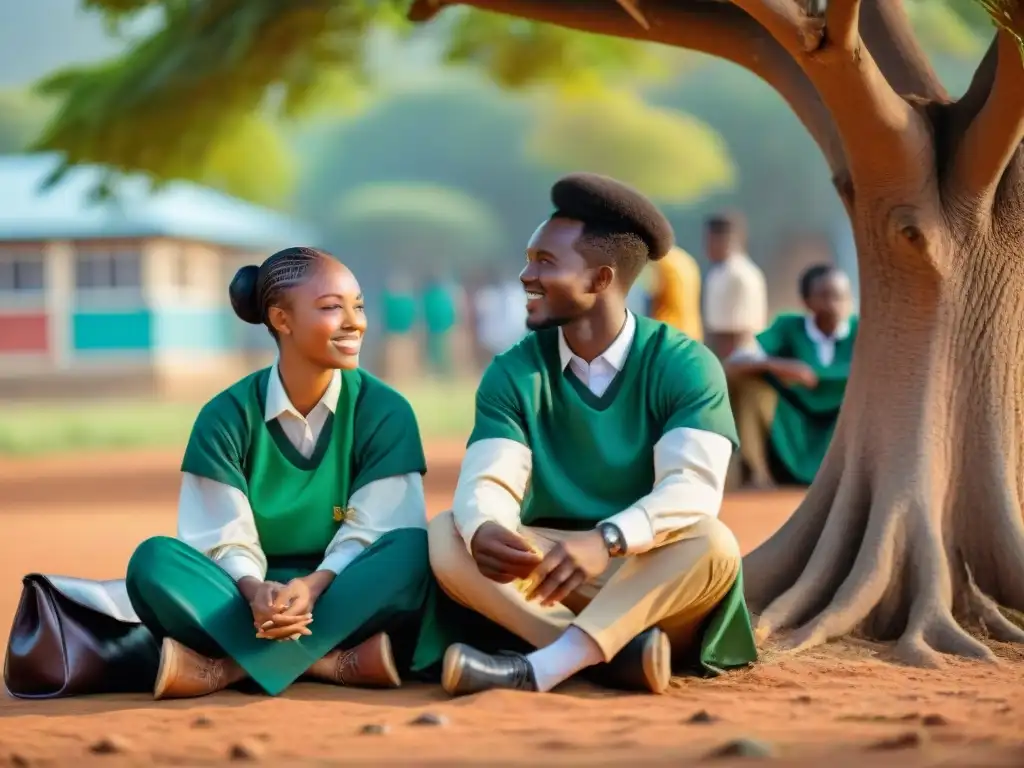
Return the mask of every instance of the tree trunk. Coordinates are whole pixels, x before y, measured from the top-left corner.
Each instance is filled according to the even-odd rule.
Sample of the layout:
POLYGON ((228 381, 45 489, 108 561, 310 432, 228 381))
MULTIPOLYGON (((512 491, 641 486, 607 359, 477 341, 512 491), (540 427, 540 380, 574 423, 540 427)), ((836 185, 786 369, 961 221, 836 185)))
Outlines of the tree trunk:
POLYGON ((972 216, 951 214, 929 217, 934 226, 917 228, 921 206, 891 208, 888 215, 878 216, 880 206, 859 198, 855 220, 863 294, 859 334, 848 389, 832 445, 806 498, 784 527, 745 559, 747 594, 762 641, 777 630, 795 630, 781 641, 785 648, 800 649, 852 632, 877 640, 897 640, 896 657, 913 665, 935 665, 938 652, 992 660, 992 651, 971 634, 1024 643, 1024 632, 998 606, 1024 612, 1024 445, 1024 242, 1019 226, 993 226, 991 237, 980 236, 963 223, 972 216))

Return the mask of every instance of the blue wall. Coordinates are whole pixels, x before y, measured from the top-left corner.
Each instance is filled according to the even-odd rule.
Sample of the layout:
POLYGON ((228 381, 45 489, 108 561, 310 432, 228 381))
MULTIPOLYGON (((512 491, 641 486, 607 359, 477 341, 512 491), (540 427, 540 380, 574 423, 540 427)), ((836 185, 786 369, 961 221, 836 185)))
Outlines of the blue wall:
POLYGON ((153 320, 154 325, 153 344, 154 348, 160 350, 182 350, 208 352, 225 352, 240 348, 242 330, 244 324, 230 312, 217 309, 195 310, 170 309, 154 313, 153 320))
POLYGON ((255 331, 261 331, 266 336, 265 329, 248 326, 236 318, 230 310, 210 309, 181 309, 147 310, 143 309, 120 312, 77 312, 72 315, 72 348, 77 353, 143 353, 165 351, 192 351, 202 353, 223 353, 254 346, 255 331))
POLYGON ((152 316, 148 310, 135 310, 123 312, 75 312, 72 316, 72 348, 76 353, 113 352, 146 352, 152 349, 152 316))

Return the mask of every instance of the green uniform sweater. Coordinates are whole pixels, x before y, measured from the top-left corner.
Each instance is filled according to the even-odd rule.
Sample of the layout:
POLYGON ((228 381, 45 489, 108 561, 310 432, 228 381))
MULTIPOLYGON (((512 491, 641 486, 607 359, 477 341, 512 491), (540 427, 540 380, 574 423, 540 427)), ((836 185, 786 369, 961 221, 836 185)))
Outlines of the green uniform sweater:
POLYGON ((818 357, 816 344, 807 333, 805 316, 786 313, 776 318, 768 329, 757 336, 758 343, 769 357, 800 360, 812 368, 819 379, 815 388, 785 384, 769 375, 765 379, 780 394, 770 433, 771 449, 795 479, 804 484, 811 484, 830 444, 846 388, 858 326, 857 318, 851 318, 849 335, 836 342, 834 360, 828 365, 823 365, 818 357))
MULTIPOLYGON (((635 336, 622 369, 602 396, 591 393, 572 372, 561 368, 557 328, 535 332, 495 359, 486 370, 477 394, 476 423, 468 443, 495 438, 511 439, 530 448, 533 457, 531 478, 520 515, 524 524, 561 529, 586 529, 635 503, 652 490, 654 481, 654 446, 668 431, 683 427, 721 434, 736 446, 738 442, 723 369, 715 356, 703 345, 659 321, 637 316, 635 336)), ((749 617, 743 598, 741 576, 705 625, 699 660, 704 671, 713 672, 749 664, 757 659, 749 617)))
POLYGON ((261 546, 268 557, 322 555, 338 529, 352 493, 378 479, 426 470, 417 423, 411 406, 400 394, 361 369, 342 371, 342 385, 336 409, 322 431, 312 457, 306 458, 289 442, 276 419, 265 423, 264 410, 270 368, 246 377, 211 400, 200 412, 185 452, 180 470, 232 486, 246 495, 252 508, 261 546))

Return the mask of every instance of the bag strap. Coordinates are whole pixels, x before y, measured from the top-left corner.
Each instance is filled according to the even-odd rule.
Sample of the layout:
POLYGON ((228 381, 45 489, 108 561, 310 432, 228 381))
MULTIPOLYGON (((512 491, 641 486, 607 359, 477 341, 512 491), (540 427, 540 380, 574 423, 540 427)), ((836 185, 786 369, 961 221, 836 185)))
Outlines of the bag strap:
POLYGON ((44 582, 69 600, 91 610, 126 624, 141 624, 140 620, 131 604, 124 579, 108 580, 90 580, 74 577, 33 573, 25 576, 22 582, 39 581, 44 582))

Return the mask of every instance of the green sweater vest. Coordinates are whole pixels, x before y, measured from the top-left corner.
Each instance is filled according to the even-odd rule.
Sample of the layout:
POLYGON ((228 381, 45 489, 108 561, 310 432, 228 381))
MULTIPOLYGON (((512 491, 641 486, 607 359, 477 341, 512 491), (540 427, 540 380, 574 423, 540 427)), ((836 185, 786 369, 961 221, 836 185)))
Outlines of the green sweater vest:
POLYGON ((705 430, 721 435, 738 444, 724 374, 720 363, 706 347, 662 323, 637 316, 635 337, 623 367, 601 398, 591 393, 571 371, 561 369, 557 328, 535 332, 492 361, 477 392, 476 423, 468 443, 491 438, 511 439, 528 447, 533 455, 533 471, 521 511, 524 524, 564 529, 586 529, 633 504, 652 490, 654 479, 653 447, 664 434, 679 427, 705 430))
POLYGON ((815 343, 808 335, 804 315, 784 314, 777 317, 769 328, 757 336, 757 341, 768 356, 802 361, 813 369, 819 380, 815 388, 785 384, 770 375, 765 380, 780 394, 770 433, 770 440, 773 451, 796 480, 805 484, 811 483, 830 444, 846 388, 858 326, 857 317, 850 318, 850 331, 846 338, 836 342, 834 359, 829 366, 821 365, 815 343))
POLYGON ((342 385, 336 409, 323 428, 312 456, 307 459, 291 445, 276 419, 265 423, 264 412, 270 367, 249 375, 206 403, 195 421, 180 470, 229 485, 245 493, 252 507, 261 545, 268 558, 321 556, 337 531, 352 494, 373 481, 414 472, 425 473, 426 466, 415 415, 404 397, 371 375, 358 369, 342 371, 342 385))

